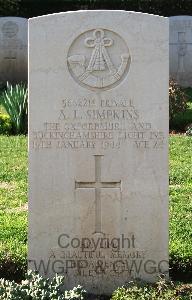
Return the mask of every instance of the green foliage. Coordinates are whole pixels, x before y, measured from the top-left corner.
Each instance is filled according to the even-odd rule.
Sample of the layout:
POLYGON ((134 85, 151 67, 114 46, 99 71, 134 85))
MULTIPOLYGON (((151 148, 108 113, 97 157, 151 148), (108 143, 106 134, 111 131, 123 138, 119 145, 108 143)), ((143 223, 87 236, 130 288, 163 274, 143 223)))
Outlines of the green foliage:
POLYGON ((170 273, 173 279, 192 280, 192 228, 191 224, 192 216, 192 167, 191 169, 192 161, 192 138, 182 135, 170 136, 170 156, 169 160, 170 166, 170 197, 169 195, 170 203, 170 240, 169 238, 170 248, 171 268, 170 273))
POLYGON ((20 8, 21 2, 21 0, 0 0, 0 15, 10 16, 14 15, 15 16, 19 15, 20 8))
POLYGON ((1 98, 0 100, 6 111, 10 117, 11 120, 13 125, 13 129, 14 133, 19 134, 26 134, 27 132, 28 109, 28 95, 27 88, 25 84, 17 84, 14 86, 10 85, 12 84, 7 83, 7 89, 1 94, 1 98))
POLYGON ((69 291, 63 291, 64 285, 64 276, 55 276, 52 280, 46 279, 35 273, 31 271, 28 271, 25 281, 24 279, 19 285, 13 281, 9 281, 4 279, 0 279, 0 295, 1 299, 8 300, 17 300, 21 299, 36 300, 52 300, 57 299, 61 300, 70 299, 68 300, 77 299, 83 299, 83 294, 86 292, 79 286, 69 291))
POLYGON ((7 134, 5 135, 11 134, 12 130, 12 124, 9 116, 5 114, 2 114, 0 111, 0 134, 7 134))
POLYGON ((191 299, 192 287, 191 285, 182 286, 182 285, 171 283, 173 282, 166 282, 166 281, 162 279, 154 285, 148 284, 143 284, 140 282, 130 282, 125 288, 125 286, 117 289, 113 294, 111 299, 114 300, 169 300, 189 300, 191 299))
POLYGON ((176 115, 176 114, 185 112, 187 109, 187 102, 188 98, 184 91, 181 88, 174 80, 170 80, 169 87, 169 111, 170 127, 172 126, 171 123, 172 123, 174 118, 176 115))
POLYGON ((192 124, 191 124, 187 127, 186 134, 188 136, 192 136, 192 124))
POLYGON ((189 103, 188 101, 188 106, 187 110, 183 113, 183 112, 176 114, 172 121, 171 121, 170 125, 170 129, 174 130, 178 132, 185 132, 189 129, 188 128, 192 122, 192 103, 189 103))
POLYGON ((0 105, 0 113, 2 114, 6 114, 7 115, 6 111, 2 105, 0 105))
POLYGON ((183 88, 182 90, 184 91, 187 96, 188 102, 187 101, 187 106, 188 106, 185 112, 178 112, 173 118, 170 124, 171 129, 174 130, 181 132, 184 132, 188 130, 188 128, 192 122, 192 88, 183 88))
POLYGON ((0 277, 3 277, 11 279, 21 280, 26 272, 27 251, 27 247, 26 243, 27 239, 27 205, 26 207, 27 199, 27 140, 25 136, 0 136, 0 277))
POLYGON ((110 9, 119 10, 140 11, 146 13, 148 13, 165 16, 180 15, 192 15, 192 2, 188 0, 152 0, 98 0, 38 0, 0 0, 0 14, 5 16, 12 15, 30 17, 42 15, 50 13, 83 9, 110 9))
MULTIPOLYGON (((0 93, 3 92, 6 88, 6 84, 4 82, 0 81, 0 93)), ((2 0, 0 0, 0 1, 1 1, 2 0)))
POLYGON ((26 246, 27 238, 27 216, 25 211, 20 211, 16 209, 11 209, 6 211, 5 211, 0 214, 0 231, 1 229, 0 238, 1 242, 0 243, 0 276, 8 279, 12 279, 21 280, 26 272, 27 268, 27 244, 26 246))

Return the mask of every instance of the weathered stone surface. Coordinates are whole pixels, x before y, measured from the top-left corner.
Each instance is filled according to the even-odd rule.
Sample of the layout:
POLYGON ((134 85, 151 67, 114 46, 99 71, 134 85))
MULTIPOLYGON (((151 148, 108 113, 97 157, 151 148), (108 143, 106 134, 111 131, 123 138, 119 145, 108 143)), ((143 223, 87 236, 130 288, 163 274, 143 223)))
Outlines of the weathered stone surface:
POLYGON ((91 293, 109 293, 132 278, 138 277, 142 279, 152 281, 156 280, 159 272, 168 272, 168 111, 168 19, 162 17, 132 12, 116 11, 82 11, 44 16, 29 20, 29 91, 30 111, 29 126, 29 199, 29 267, 39 269, 42 274, 49 276, 57 272, 65 275, 67 289, 81 283, 91 293))
POLYGON ((27 19, 23 18, 15 17, 1 17, 0 20, 0 82, 4 82, 17 83, 23 81, 27 82, 27 63, 28 65, 27 59, 28 27, 28 23, 27 19))
POLYGON ((175 16, 169 18, 170 26, 170 77, 175 79, 181 86, 187 87, 192 86, 192 16, 175 16))

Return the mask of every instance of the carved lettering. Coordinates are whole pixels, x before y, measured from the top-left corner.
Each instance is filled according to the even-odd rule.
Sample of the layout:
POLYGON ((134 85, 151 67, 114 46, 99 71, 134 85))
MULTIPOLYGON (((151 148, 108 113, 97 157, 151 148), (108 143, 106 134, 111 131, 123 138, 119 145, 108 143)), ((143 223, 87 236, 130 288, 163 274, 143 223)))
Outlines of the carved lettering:
POLYGON ((132 100, 128 99, 115 99, 79 98, 78 101, 71 99, 64 99, 61 101, 63 108, 58 111, 58 122, 44 122, 43 126, 44 130, 34 131, 33 134, 33 149, 39 150, 42 149, 74 149, 101 149, 105 150, 110 149, 120 149, 124 143, 131 143, 137 149, 150 149, 159 150, 164 147, 164 134, 160 131, 152 131, 152 124, 148 122, 141 122, 138 110, 136 109, 132 100), (97 105, 97 109, 86 109, 97 105), (81 107, 79 109, 75 108, 77 106, 81 107))

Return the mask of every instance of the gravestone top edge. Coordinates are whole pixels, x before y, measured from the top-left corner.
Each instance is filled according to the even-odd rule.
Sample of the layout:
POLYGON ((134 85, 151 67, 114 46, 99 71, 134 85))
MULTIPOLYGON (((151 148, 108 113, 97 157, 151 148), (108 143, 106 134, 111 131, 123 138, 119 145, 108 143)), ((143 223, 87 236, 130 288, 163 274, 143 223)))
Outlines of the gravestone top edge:
POLYGON ((140 12, 133 11, 117 10, 78 10, 76 11, 72 11, 62 12, 50 14, 43 15, 31 18, 28 19, 29 23, 32 21, 38 20, 43 18, 47 18, 55 16, 69 15, 78 14, 94 14, 101 13, 103 14, 110 13, 119 14, 117 13, 125 14, 143 16, 153 18, 158 18, 164 20, 168 20, 169 18, 167 17, 151 14, 140 12))

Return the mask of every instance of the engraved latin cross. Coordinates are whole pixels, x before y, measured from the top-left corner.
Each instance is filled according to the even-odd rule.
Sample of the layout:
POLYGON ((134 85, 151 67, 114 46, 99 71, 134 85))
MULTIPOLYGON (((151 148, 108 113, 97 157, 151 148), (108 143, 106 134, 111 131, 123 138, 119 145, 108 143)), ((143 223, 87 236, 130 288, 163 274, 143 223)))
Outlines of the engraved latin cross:
POLYGON ((95 189, 95 232, 93 233, 102 233, 101 228, 102 221, 101 204, 101 189, 104 188, 120 188, 121 190, 121 181, 113 182, 109 182, 101 181, 101 161, 102 155, 94 155, 95 159, 95 181, 93 182, 81 182, 75 181, 75 189, 86 189, 86 188, 90 189, 95 189))

